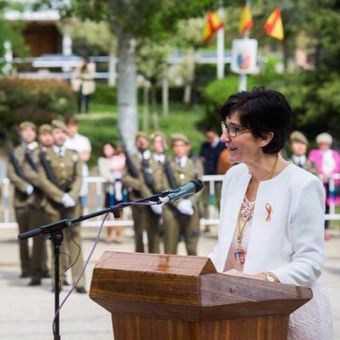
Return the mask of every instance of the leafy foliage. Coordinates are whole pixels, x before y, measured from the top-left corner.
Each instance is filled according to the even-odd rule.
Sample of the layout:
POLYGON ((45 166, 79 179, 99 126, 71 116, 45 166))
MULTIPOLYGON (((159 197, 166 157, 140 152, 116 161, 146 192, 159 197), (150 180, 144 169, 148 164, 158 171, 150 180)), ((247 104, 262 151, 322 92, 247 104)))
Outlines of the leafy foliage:
POLYGON ((75 113, 75 100, 74 95, 70 87, 66 82, 57 80, 41 80, 17 79, 4 79, 0 80, 0 119, 3 128, 8 128, 24 120, 29 120, 38 124, 48 122, 60 115, 67 115, 75 113))
MULTIPOLYGON (((7 1, 0 0, 0 56, 3 56, 5 52, 4 44, 6 41, 10 42, 12 51, 16 56, 22 57, 27 56, 29 51, 27 46, 23 38, 22 32, 24 27, 23 23, 18 22, 14 22, 8 21, 3 18, 3 14, 4 10, 13 6, 13 4, 10 5, 7 1)), ((4 61, 0 61, 0 74, 3 65, 4 61)))
POLYGON ((73 17, 59 22, 58 27, 62 32, 67 31, 71 36, 73 41, 73 45, 72 47, 75 54, 86 56, 87 55, 95 56, 96 55, 104 55, 111 54, 114 50, 116 46, 116 40, 110 29, 108 22, 96 22, 88 20, 80 21, 77 17, 73 17))

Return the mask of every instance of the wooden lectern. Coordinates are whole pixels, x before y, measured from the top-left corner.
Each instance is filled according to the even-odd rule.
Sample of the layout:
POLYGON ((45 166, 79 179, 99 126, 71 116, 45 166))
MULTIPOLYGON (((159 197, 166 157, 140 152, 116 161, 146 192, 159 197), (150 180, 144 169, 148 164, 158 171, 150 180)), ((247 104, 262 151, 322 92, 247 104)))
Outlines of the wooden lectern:
POLYGON ((90 298, 111 312, 115 340, 235 340, 258 340, 263 339, 282 340, 287 338, 288 315, 312 298, 312 291, 308 288, 245 278, 240 278, 217 273, 210 259, 204 257, 152 254, 112 252, 106 251, 101 257, 95 267, 91 285, 90 298))

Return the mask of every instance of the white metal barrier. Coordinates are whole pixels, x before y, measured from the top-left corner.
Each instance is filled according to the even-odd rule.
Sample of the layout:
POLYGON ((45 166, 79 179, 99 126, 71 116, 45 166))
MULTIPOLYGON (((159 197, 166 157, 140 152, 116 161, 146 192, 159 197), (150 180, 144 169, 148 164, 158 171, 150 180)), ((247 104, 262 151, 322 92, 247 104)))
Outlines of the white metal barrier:
MULTIPOLYGON (((208 184, 209 191, 208 195, 203 195, 208 201, 203 202, 203 204, 208 204, 208 216, 201 218, 200 222, 201 226, 208 225, 218 225, 218 211, 216 207, 216 183, 222 182, 224 175, 210 175, 208 176, 203 176, 203 181, 208 184)), ((12 187, 9 182, 8 178, 4 178, 1 182, 0 228, 13 228, 17 226, 14 215, 12 205, 12 187)), ((104 208, 104 197, 105 193, 103 189, 105 181, 103 177, 88 177, 86 181, 88 185, 88 199, 85 200, 85 205, 83 208, 84 215, 90 211, 96 211, 104 208)), ((129 212, 123 214, 123 219, 117 220, 109 220, 104 223, 104 226, 118 226, 129 227, 133 225, 129 212)), ((334 202, 330 204, 330 209, 329 214, 324 215, 326 220, 340 220, 340 214, 336 212, 336 207, 334 202)), ((99 226, 102 220, 102 216, 95 217, 97 218, 82 222, 82 226, 87 227, 95 227, 99 226)), ((334 197, 335 193, 335 180, 340 178, 340 174, 336 174, 330 179, 329 186, 329 195, 334 197)))

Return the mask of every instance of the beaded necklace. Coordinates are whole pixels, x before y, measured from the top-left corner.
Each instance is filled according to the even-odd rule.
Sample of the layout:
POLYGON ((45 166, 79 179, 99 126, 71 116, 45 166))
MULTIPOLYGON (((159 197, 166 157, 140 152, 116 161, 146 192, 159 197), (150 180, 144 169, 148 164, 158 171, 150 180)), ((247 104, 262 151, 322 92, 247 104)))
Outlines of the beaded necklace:
MULTIPOLYGON (((255 202, 254 202, 247 213, 244 212, 242 208, 243 204, 241 205, 237 221, 237 226, 236 245, 236 249, 234 252, 234 256, 235 260, 239 262, 242 266, 245 262, 246 254, 246 250, 242 247, 242 243, 243 239, 245 226, 252 217, 253 212, 255 207, 255 202)), ((278 160, 278 155, 276 155, 276 158, 272 167, 271 170, 268 180, 270 180, 273 176, 277 166, 278 160)))

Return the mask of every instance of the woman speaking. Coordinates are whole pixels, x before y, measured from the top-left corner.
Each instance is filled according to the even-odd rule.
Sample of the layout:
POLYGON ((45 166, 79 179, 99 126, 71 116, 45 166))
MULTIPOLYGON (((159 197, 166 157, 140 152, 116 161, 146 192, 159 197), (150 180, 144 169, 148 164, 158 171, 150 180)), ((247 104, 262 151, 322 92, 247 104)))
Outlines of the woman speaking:
POLYGON ((222 133, 221 139, 228 149, 230 161, 234 164, 226 174, 223 182, 218 243, 210 256, 218 271, 228 274, 309 287, 313 290, 313 299, 290 315, 288 339, 311 340, 332 339, 332 321, 329 300, 320 279, 324 258, 324 214, 325 196, 322 183, 316 176, 283 159, 280 154, 288 136, 292 111, 284 96, 278 92, 262 88, 258 88, 248 92, 241 92, 229 97, 221 109, 222 133))

